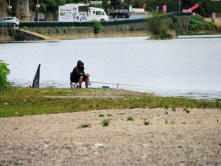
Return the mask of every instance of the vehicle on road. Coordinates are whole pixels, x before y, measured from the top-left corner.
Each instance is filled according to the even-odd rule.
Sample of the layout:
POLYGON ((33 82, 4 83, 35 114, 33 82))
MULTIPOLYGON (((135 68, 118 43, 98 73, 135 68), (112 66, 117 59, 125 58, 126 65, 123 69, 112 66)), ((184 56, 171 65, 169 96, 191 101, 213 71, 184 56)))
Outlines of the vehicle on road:
POLYGON ((129 10, 125 9, 116 9, 118 10, 111 11, 109 12, 109 16, 112 18, 129 18, 130 16, 129 10))
POLYGON ((15 17, 4 17, 0 19, 0 24, 5 25, 14 26, 15 27, 19 26, 19 19, 15 17))
POLYGON ((59 19, 58 17, 59 22, 90 22, 95 21, 102 22, 109 21, 109 17, 106 14, 104 10, 100 8, 90 7, 89 8, 88 4, 83 4, 79 3, 77 4, 67 4, 63 6, 59 6, 59 19))
POLYGON ((93 21, 104 22, 109 21, 109 18, 105 12, 104 9, 92 7, 89 8, 89 13, 90 13, 88 17, 88 20, 93 21))

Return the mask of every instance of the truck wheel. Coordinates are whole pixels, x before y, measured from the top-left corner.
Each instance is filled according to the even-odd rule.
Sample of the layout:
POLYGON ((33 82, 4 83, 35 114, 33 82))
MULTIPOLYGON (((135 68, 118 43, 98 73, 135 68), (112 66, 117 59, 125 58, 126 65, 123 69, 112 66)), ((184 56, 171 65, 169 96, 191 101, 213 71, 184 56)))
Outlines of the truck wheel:
POLYGON ((101 19, 100 22, 105 22, 105 20, 103 19, 101 19))

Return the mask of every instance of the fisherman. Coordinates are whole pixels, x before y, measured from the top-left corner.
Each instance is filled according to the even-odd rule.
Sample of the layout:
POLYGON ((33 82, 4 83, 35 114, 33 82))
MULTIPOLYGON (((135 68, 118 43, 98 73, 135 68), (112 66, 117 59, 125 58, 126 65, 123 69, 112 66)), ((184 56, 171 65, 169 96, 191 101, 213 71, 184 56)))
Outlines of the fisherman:
POLYGON ((84 63, 80 60, 78 60, 77 65, 73 70, 71 74, 71 82, 78 82, 79 84, 79 86, 77 87, 81 88, 82 86, 82 82, 86 82, 85 83, 86 88, 88 88, 89 80, 89 76, 91 75, 87 74, 89 73, 85 74, 84 69, 84 63))

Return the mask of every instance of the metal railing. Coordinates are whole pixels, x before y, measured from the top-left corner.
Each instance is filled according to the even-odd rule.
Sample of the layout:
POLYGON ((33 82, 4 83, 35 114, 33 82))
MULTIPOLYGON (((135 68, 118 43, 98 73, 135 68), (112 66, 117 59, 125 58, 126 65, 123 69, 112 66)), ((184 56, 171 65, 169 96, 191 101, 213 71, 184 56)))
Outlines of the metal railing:
MULTIPOLYGON (((89 27, 93 25, 93 23, 91 22, 59 22, 45 21, 41 21, 39 22, 20 22, 20 27, 26 27, 24 26, 31 27, 60 27, 65 26, 70 27, 68 26, 83 27, 89 27)), ((101 23, 103 26, 107 26, 122 25, 132 24, 143 23, 145 22, 145 19, 136 19, 132 20, 128 20, 114 21, 103 22, 101 23)))
POLYGON ((4 22, 0 22, 0 27, 16 27, 14 25, 16 24, 12 23, 6 22, 8 23, 4 22))

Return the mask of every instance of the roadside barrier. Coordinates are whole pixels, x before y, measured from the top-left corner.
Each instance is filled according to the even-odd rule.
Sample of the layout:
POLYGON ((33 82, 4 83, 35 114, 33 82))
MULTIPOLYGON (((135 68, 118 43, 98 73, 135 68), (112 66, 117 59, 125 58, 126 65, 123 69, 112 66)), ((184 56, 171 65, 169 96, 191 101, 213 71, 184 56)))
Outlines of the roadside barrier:
POLYGON ((9 22, 5 23, 0 22, 0 27, 15 27, 14 24, 15 23, 7 23, 9 22))
MULTIPOLYGON (((93 23, 91 22, 57 22, 42 21, 38 22, 20 22, 20 27, 26 27, 24 26, 31 27, 58 27, 67 26, 84 27, 89 27, 93 26, 93 23)), ((102 22, 100 23, 104 26, 121 25, 133 24, 144 23, 145 21, 145 19, 134 19, 132 20, 126 20, 114 21, 102 22)))

